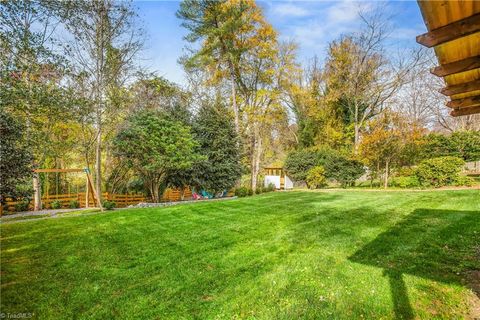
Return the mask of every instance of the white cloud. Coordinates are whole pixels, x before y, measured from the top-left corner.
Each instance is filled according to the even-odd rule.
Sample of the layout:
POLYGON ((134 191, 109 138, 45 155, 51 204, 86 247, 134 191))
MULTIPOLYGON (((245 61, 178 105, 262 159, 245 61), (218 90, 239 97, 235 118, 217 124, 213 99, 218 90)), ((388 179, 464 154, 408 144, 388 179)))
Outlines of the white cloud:
POLYGON ((331 23, 339 23, 350 22, 358 19, 358 13, 361 8, 361 4, 357 2, 351 1, 341 1, 328 8, 327 13, 327 20, 331 23))
POLYGON ((318 54, 324 54, 320 51, 326 50, 328 43, 343 34, 354 32, 359 28, 361 19, 358 14, 360 10, 365 12, 371 9, 369 4, 343 0, 339 2, 331 3, 327 3, 310 11, 311 13, 311 18, 305 19, 297 19, 294 23, 287 27, 289 38, 300 44, 301 47, 313 50, 318 54))
POLYGON ((297 5, 289 3, 284 3, 280 4, 272 4, 272 14, 277 16, 284 17, 305 17, 311 14, 310 12, 303 8, 299 5, 297 5))

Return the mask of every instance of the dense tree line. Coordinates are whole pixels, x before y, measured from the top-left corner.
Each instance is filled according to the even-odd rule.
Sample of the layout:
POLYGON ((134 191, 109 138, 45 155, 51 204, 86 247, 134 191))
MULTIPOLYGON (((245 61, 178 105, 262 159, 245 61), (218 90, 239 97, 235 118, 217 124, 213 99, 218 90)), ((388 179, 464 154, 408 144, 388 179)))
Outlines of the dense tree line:
MULTIPOLYGON (((430 158, 452 156, 468 161, 479 160, 478 116, 471 116, 456 120, 440 112, 443 102, 435 92, 437 83, 422 71, 429 68, 425 52, 405 52, 397 60, 387 53, 389 26, 380 9, 360 13, 364 25, 357 32, 343 35, 329 44, 325 63, 314 57, 309 63, 298 63, 296 43, 282 41, 254 0, 233 1, 185 0, 180 3, 177 16, 186 30, 187 54, 180 59, 189 84, 182 87, 137 66, 144 41, 139 17, 132 3, 109 0, 79 1, 20 0, 0 2, 0 104, 2 119, 2 138, 1 168, 9 168, 12 161, 19 164, 8 177, 2 175, 2 198, 19 196, 28 192, 18 192, 34 168, 88 167, 93 171, 97 192, 145 192, 157 201, 164 188, 190 186, 216 193, 244 184, 255 190, 261 181, 262 166, 284 165, 295 180, 321 187, 327 181, 335 181, 344 186, 351 186, 366 171, 372 181, 382 179, 385 186, 406 167, 413 167, 430 158), (58 30, 64 32, 62 42, 58 30)), ((43 176, 43 191, 53 184, 60 193, 75 178, 43 176)))

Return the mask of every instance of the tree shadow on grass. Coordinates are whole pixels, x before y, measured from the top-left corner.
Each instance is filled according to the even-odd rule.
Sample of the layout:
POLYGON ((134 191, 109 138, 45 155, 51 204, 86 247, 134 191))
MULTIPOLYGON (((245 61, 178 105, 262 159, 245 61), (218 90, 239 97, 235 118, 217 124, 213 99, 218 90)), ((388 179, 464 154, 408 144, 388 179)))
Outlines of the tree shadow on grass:
POLYGON ((413 319, 415 315, 409 300, 407 289, 402 275, 407 274, 440 282, 465 285, 463 278, 469 270, 480 270, 480 261, 476 252, 480 243, 479 239, 480 229, 480 211, 471 211, 416 209, 407 217, 366 245, 348 259, 354 262, 382 268, 389 280, 395 315, 399 319, 413 319))

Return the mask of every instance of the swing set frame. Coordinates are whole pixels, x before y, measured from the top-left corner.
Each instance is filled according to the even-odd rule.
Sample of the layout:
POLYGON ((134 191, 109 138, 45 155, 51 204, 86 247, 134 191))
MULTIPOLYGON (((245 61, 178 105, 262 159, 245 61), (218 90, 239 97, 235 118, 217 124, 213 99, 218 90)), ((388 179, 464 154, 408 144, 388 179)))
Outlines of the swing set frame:
POLYGON ((42 210, 41 193, 41 187, 39 173, 78 173, 82 172, 85 173, 86 179, 86 207, 88 207, 90 198, 89 199, 90 195, 94 201, 103 212, 103 207, 100 198, 97 193, 93 185, 93 180, 89 168, 82 169, 37 169, 33 170, 34 174, 33 180, 34 198, 34 211, 42 210))

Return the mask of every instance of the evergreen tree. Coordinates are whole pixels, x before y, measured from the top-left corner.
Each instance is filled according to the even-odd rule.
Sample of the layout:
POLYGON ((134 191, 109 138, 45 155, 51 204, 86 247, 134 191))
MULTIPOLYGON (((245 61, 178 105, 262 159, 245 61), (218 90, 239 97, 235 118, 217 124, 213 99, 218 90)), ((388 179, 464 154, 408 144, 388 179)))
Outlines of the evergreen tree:
POLYGON ((196 180, 200 186, 209 191, 216 193, 232 188, 239 179, 241 174, 240 153, 237 141, 237 137, 232 119, 224 106, 217 103, 216 105, 205 105, 201 107, 197 116, 194 126, 194 132, 202 155, 206 158, 196 164, 194 174, 196 180))
POLYGON ((116 136, 114 140, 114 146, 116 155, 122 158, 128 165, 145 183, 154 202, 159 202, 160 200, 162 186, 166 183, 170 172, 177 171, 188 170, 197 161, 198 157, 195 151, 197 144, 194 140, 189 127, 178 121, 172 120, 166 115, 160 112, 143 111, 132 116, 128 120, 125 126, 116 136))
POLYGON ((24 193, 19 187, 26 184, 26 180, 32 176, 31 165, 33 158, 24 139, 24 126, 17 120, 7 113, 2 109, 0 109, 0 134, 1 138, 0 149, 0 203, 3 204, 6 198, 14 198, 20 196, 25 196, 29 189, 24 193))

